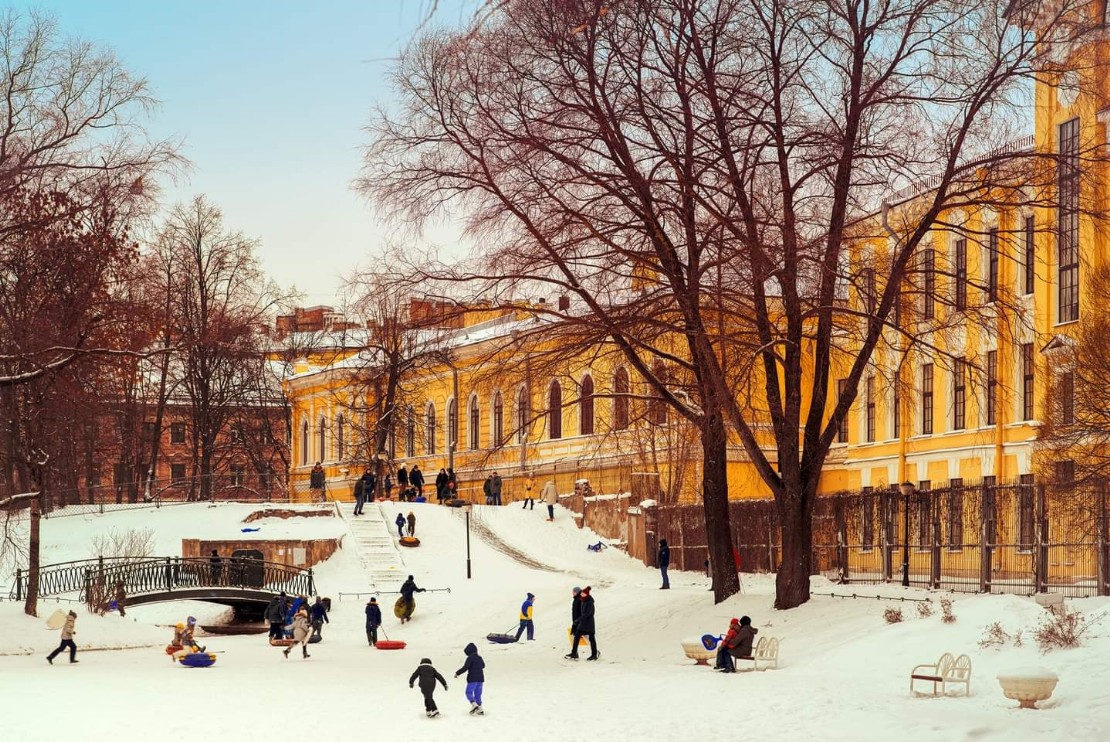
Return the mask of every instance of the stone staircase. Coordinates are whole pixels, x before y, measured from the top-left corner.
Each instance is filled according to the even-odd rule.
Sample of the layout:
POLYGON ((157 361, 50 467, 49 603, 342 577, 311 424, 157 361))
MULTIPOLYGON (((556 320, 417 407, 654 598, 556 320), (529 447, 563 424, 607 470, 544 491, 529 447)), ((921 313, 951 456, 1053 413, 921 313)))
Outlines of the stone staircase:
POLYGON ((408 573, 392 533, 392 524, 387 521, 380 503, 367 503, 361 516, 347 515, 346 518, 356 551, 371 581, 372 588, 376 590, 396 590, 406 578, 408 573))

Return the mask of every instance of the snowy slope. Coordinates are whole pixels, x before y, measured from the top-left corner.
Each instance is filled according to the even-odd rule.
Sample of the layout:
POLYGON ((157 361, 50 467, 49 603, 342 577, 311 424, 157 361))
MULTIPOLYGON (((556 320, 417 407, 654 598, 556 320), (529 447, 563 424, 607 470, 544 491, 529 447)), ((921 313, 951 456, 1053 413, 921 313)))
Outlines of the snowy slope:
MULTIPOLYGON (((575 528, 563 510, 548 524, 545 510, 475 507, 471 517, 472 580, 466 580, 466 526, 463 512, 435 505, 380 505, 387 524, 400 512, 415 511, 421 548, 399 549, 396 585, 379 575, 376 585, 352 543, 316 569, 319 590, 335 602, 323 643, 312 646, 310 660, 284 659, 260 637, 210 637, 207 646, 224 652, 211 670, 189 670, 173 665, 158 648, 169 635, 156 627, 187 611, 222 611, 195 603, 137 608, 125 618, 82 615, 77 624, 82 664, 49 667, 43 659, 58 637, 8 603, 0 603, 0 656, 0 700, 32 714, 5 715, 4 731, 21 740, 100 739, 153 739, 242 740, 273 726, 302 729, 322 738, 346 738, 353 733, 432 740, 698 739, 869 740, 1045 739, 1094 740, 1110 738, 1110 667, 1110 618, 1095 626, 1085 647, 1040 655, 1028 637, 1044 611, 1028 599, 1006 596, 955 597, 956 623, 943 624, 939 614, 917 619, 913 603, 820 597, 789 613, 772 611, 773 578, 745 574, 745 593, 715 607, 702 574, 672 573, 672 590, 658 591, 658 576, 613 548, 597 554, 585 549, 599 537, 575 528), (722 676, 683 657, 678 642, 685 637, 724 632, 730 617, 749 614, 762 634, 781 638, 782 669, 722 676), (419 594, 415 619, 402 627, 392 616, 393 594, 380 594, 388 637, 409 642, 406 650, 389 652, 368 648, 363 631, 363 606, 373 590, 394 590, 410 572, 421 587, 452 590, 419 594), (974 666, 970 698, 912 698, 907 691, 909 671, 918 663, 934 661, 944 651, 970 654, 974 666), (1020 711, 1001 694, 994 676, 1005 667, 1044 664, 1062 678, 1053 699, 1038 712, 1020 711), (567 661, 570 588, 592 584, 597 607, 599 663, 567 661), (476 641, 487 663, 484 718, 468 717, 462 679, 453 679, 467 641, 476 641), (421 657, 431 657, 451 688, 436 694, 443 716, 424 719, 420 695, 406 683, 421 657), (483 635, 513 628, 526 591, 535 594, 536 641, 512 645, 488 645, 483 635), (981 649, 976 645, 986 626, 998 620, 1010 631, 1025 628, 1024 648, 981 649), (104 718, 125 697, 127 728, 89 726, 88 718, 104 718), (889 604, 903 607, 907 621, 888 626, 881 615, 889 604), (126 640, 154 645, 146 649, 88 652, 89 646, 122 647, 126 640), (68 715, 51 714, 61 704, 70 707, 68 715)), ((184 535, 199 537, 234 531, 244 512, 192 505, 152 520, 168 548, 184 535)), ((92 534, 140 517, 133 514, 53 521, 44 532, 53 554, 84 556, 92 534)), ((920 597, 928 593, 891 586, 845 588, 815 580, 815 592, 920 597)), ((286 521, 280 528, 332 534, 346 526, 343 518, 286 521)), ((1107 598, 1071 602, 1094 616, 1110 614, 1107 598)))

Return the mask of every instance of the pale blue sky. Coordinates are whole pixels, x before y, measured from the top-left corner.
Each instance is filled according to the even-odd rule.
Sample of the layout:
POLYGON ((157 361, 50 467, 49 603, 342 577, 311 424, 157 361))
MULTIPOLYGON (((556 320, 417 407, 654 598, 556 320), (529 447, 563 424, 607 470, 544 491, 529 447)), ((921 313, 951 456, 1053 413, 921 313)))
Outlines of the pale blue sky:
MULTIPOLYGON (((9 0, 17 9, 42 9, 54 15, 65 33, 110 46, 133 73, 145 76, 163 105, 148 124, 153 136, 182 138, 192 168, 185 181, 168 189, 167 200, 183 200, 202 192, 223 208, 227 225, 263 240, 260 256, 267 272, 285 288, 295 285, 305 293, 303 304, 335 304, 340 275, 372 259, 384 244, 369 207, 349 187, 360 165, 360 147, 368 141, 362 130, 375 103, 390 98, 388 68, 432 6, 432 0, 190 0, 40 0, 30 3, 9 0)), ((473 13, 474 0, 439 0, 438 21, 463 22, 473 13)))

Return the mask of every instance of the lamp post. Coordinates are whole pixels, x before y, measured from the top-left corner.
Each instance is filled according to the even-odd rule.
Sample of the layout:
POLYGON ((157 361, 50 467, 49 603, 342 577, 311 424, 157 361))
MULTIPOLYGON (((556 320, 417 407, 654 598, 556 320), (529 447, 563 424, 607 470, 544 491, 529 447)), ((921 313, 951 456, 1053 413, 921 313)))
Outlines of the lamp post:
POLYGON ((915 490, 915 485, 907 480, 899 486, 899 490, 903 497, 904 502, 903 513, 903 549, 902 572, 902 585, 908 588, 910 584, 909 577, 909 536, 910 500, 915 490))
POLYGON ((465 512, 466 524, 466 557, 467 579, 471 579, 472 574, 471 567, 470 542, 470 516, 472 508, 472 505, 468 503, 461 508, 465 512))

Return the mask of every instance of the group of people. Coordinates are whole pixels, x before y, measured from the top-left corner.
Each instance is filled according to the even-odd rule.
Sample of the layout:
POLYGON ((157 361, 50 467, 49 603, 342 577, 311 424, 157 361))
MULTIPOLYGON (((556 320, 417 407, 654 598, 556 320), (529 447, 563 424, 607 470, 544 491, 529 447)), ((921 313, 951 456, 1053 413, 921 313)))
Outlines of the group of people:
MULTIPOLYGON (((355 499, 354 515, 363 515, 364 502, 371 502, 380 497, 389 501, 393 498, 394 481, 392 473, 386 472, 380 479, 367 468, 355 482, 353 492, 355 499)), ((424 474, 416 463, 410 471, 403 463, 396 472, 396 483, 399 488, 398 500, 410 502, 426 502, 423 492, 424 488, 424 474)))
POLYGON ((318 636, 322 637, 322 628, 325 623, 329 623, 328 612, 328 604, 318 595, 311 604, 306 596, 300 596, 291 600, 283 590, 270 601, 265 610, 264 617, 270 625, 268 636, 270 640, 292 638, 305 644, 313 637, 318 636))
POLYGON ((415 537, 416 516, 413 511, 410 511, 407 517, 400 512, 398 512, 395 522, 398 530, 398 538, 404 538, 406 534, 405 530, 407 526, 407 537, 415 537))

